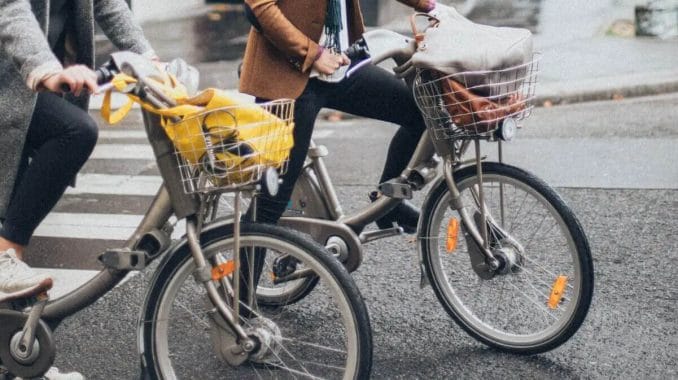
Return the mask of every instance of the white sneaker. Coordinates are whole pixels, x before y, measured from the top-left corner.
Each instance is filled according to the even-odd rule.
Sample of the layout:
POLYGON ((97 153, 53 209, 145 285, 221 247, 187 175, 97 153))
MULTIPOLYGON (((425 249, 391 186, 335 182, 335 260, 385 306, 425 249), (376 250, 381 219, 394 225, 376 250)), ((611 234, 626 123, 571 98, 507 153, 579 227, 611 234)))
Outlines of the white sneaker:
MULTIPOLYGON (((85 380, 85 378, 81 373, 75 372, 61 373, 57 367, 51 367, 39 380, 85 380)), ((15 380, 23 380, 20 378, 15 378, 15 380)))
POLYGON ((5 302, 23 298, 31 297, 47 291, 52 287, 53 283, 52 278, 47 275, 36 274, 27 264, 17 258, 16 253, 14 249, 10 249, 0 253, 0 302, 5 302))

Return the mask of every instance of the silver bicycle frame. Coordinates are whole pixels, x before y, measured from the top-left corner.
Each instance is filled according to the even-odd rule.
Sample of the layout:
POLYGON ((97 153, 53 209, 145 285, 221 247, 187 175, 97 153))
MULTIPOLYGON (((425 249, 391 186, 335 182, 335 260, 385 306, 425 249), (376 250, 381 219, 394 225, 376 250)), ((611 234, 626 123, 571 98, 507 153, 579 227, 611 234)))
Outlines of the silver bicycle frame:
MULTIPOLYGON (((353 215, 345 215, 323 160, 327 153, 327 149, 311 141, 307 163, 296 186, 303 192, 312 192, 302 195, 316 204, 310 206, 311 217, 284 216, 280 221, 281 224, 307 232, 322 243, 327 237, 340 236, 345 242, 353 253, 344 264, 350 272, 358 268, 362 257, 362 243, 392 236, 402 232, 398 228, 360 233, 357 238, 351 233, 347 234, 339 228, 346 225, 353 231, 361 231, 367 225, 377 220, 385 215, 400 203, 402 199, 381 197, 353 215)), ((450 206, 460 212, 465 228, 478 243, 483 253, 491 263, 496 260, 488 248, 486 226, 479 231, 472 219, 463 209, 453 176, 454 169, 466 163, 460 162, 460 158, 469 146, 469 141, 460 142, 459 147, 451 146, 449 142, 435 139, 428 129, 420 139, 415 151, 406 168, 395 181, 418 190, 441 176, 438 169, 440 160, 435 156, 444 157, 443 176, 455 200, 450 206)), ((393 59, 398 66, 393 70, 412 88, 415 72, 409 62, 416 49, 416 42, 410 38, 388 30, 372 30, 363 35, 372 57, 366 63, 377 64, 387 59, 393 59)), ((481 157, 478 142, 476 142, 476 159, 472 160, 477 166, 480 174, 481 157)), ((350 75, 365 64, 361 63, 347 73, 350 75)), ((483 204, 482 188, 480 194, 480 203, 483 204)), ((485 207, 481 207, 485 221, 485 207)), ((499 147, 501 160, 501 143, 499 147)))

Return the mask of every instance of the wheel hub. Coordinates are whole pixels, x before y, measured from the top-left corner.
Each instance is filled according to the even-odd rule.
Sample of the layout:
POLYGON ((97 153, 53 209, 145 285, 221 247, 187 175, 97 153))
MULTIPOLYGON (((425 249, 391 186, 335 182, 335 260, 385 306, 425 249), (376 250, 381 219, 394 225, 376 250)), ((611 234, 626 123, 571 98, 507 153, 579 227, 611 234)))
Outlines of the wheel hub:
POLYGON ((258 346, 250 354, 249 360, 256 363, 269 363, 279 361, 279 356, 282 346, 282 335, 280 330, 276 323, 267 318, 261 317, 257 317, 248 322, 250 326, 246 330, 247 334, 254 340, 258 342, 258 346))
POLYGON ((497 243, 497 249, 493 251, 494 254, 500 263, 497 273, 502 274, 516 273, 521 271, 524 263, 524 247, 515 240, 509 236, 506 236, 497 243))

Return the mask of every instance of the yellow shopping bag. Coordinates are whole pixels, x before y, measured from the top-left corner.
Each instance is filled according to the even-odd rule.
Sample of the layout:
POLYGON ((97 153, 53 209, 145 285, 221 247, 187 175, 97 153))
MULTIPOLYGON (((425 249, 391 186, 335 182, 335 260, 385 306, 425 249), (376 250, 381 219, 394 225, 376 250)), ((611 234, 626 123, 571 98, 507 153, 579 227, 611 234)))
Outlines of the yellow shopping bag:
MULTIPOLYGON (((206 171, 216 185, 223 185, 248 182, 255 179, 266 167, 282 168, 289 157, 289 152, 294 143, 292 134, 294 126, 292 121, 293 109, 293 101, 279 101, 260 105, 239 103, 225 92, 217 89, 207 89, 192 97, 187 96, 185 88, 176 82, 173 77, 169 76, 163 83, 153 83, 167 96, 175 100, 178 106, 164 109, 156 108, 133 95, 128 95, 130 102, 115 112, 110 111, 110 93, 106 94, 102 111, 103 117, 110 123, 116 123, 124 118, 134 102, 139 103, 144 109, 161 116, 162 125, 167 135, 173 143, 178 154, 190 165, 206 171)), ((135 82, 134 78, 123 75, 118 75, 112 83, 119 92, 135 82)))

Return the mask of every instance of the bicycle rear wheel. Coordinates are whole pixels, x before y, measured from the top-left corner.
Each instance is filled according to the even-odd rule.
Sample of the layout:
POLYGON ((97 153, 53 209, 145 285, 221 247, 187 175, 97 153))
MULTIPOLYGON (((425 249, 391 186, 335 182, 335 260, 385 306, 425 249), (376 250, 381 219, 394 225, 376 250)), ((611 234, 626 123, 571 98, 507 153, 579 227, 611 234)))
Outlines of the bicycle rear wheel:
MULTIPOLYGON (((188 249, 183 249, 167 257, 157 270, 147 300, 142 327, 143 351, 151 378, 168 379, 199 378, 277 379, 308 378, 353 379, 366 378, 370 374, 372 349, 371 333, 367 311, 357 287, 341 264, 311 239, 293 231, 276 226, 242 223, 239 246, 243 249, 264 249, 268 252, 283 254, 299 262, 307 272, 318 278, 314 292, 295 304, 280 308, 269 308, 255 300, 253 312, 241 312, 241 324, 259 345, 246 362, 236 366, 227 364, 228 348, 235 343, 235 337, 211 304, 203 286, 194 281, 195 264, 188 249)), ((201 237, 206 258, 233 257, 233 236, 232 225, 225 225, 206 230, 201 237)))
MULTIPOLYGON (((484 163, 482 167, 485 205, 487 210, 490 249, 499 256, 500 268, 492 273, 478 269, 477 263, 484 260, 477 246, 461 225, 455 249, 453 220, 461 222, 459 214, 450 208, 451 196, 445 181, 433 189, 423 209, 424 220, 420 234, 420 246, 426 271, 439 300, 453 319, 474 338, 492 347, 517 354, 532 354, 551 350, 568 340, 577 330, 585 319, 593 294, 593 266, 587 238, 573 213, 550 187, 532 175, 518 168, 496 163, 484 163)), ((467 167, 453 174, 461 196, 462 203, 480 230, 480 209, 477 192, 478 179, 475 167, 467 167)))

